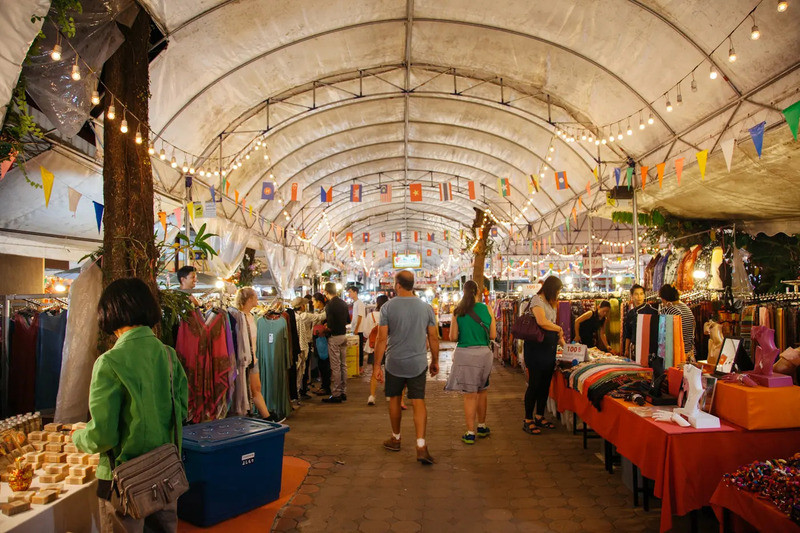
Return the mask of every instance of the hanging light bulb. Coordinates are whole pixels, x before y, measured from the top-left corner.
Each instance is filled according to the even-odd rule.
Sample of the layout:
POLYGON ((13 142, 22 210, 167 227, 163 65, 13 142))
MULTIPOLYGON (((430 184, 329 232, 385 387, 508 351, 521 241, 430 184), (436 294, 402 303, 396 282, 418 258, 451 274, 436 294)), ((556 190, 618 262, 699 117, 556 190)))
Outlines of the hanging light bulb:
POLYGON ((201 177, 205 177, 206 173, 203 167, 200 167, 199 172, 198 172, 201 177))
POLYGON ((163 146, 159 153, 159 159, 163 161, 166 160, 166 154, 164 149, 163 146))
POLYGON ((148 154, 150 155, 154 155, 155 153, 155 148, 153 143, 150 143, 148 149, 148 154))
POLYGON ((581 136, 581 140, 584 141, 588 140, 587 139, 587 135, 585 131, 583 131, 581 136))
POLYGON ((554 152, 555 150, 554 146, 551 145, 549 148, 550 153, 551 152, 554 152))
POLYGON ((615 139, 615 137, 612 130, 611 129, 611 125, 609 128, 609 139, 608 137, 609 142, 613 142, 615 139))
POLYGON ((681 106, 683 102, 680 85, 680 83, 677 87, 677 91, 676 102, 678 106, 681 106))
POLYGON ((174 154, 171 159, 170 166, 173 168, 177 168, 177 162, 174 156, 174 154))
POLYGON ((543 170, 546 170, 544 171, 548 170, 548 166, 546 165, 544 165, 543 168, 543 170))
POLYGON ((258 144, 254 146, 254 150, 257 151, 260 149, 260 144, 258 144))
POLYGON ((182 171, 185 173, 189 171, 189 167, 186 161, 187 160, 184 160, 181 169, 182 167, 182 171))
POLYGON ((60 61, 62 58, 62 48, 60 44, 55 44, 51 53, 51 59, 54 61, 60 61))
POLYGON ((215 170, 214 172, 214 176, 219 177, 220 175, 220 174, 219 170, 215 170))
POLYGON ((603 145, 607 144, 607 140, 604 136, 600 141, 603 145))
POLYGON ((141 145, 143 141, 141 134, 137 125, 137 129, 135 135, 135 142, 137 145, 141 145))
POLYGON ((222 170, 221 173, 221 174, 224 178, 227 174, 227 171, 226 170, 222 170))
POLYGON ((652 111, 649 115, 647 122, 650 125, 654 124, 654 117, 652 111))
POLYGON ((630 120, 628 119, 627 129, 626 132, 628 136, 632 136, 633 132, 633 131, 630 124, 630 120))
POLYGON ((761 35, 758 27, 753 16, 751 14, 751 17, 753 21, 753 25, 751 28, 751 32, 750 36, 751 40, 757 40, 759 39, 761 35))
POLYGON ((787 10, 788 6, 788 1, 784 0, 782 0, 777 2, 777 11, 780 12, 784 12, 787 10))
POLYGON ((112 101, 112 103, 109 107, 106 114, 106 118, 109 120, 114 120, 116 115, 115 112, 115 107, 113 103, 112 101))
POLYGON ((645 125, 642 118, 642 114, 640 111, 639 124, 639 130, 643 130, 645 129, 645 125))
POLYGON ((697 92, 697 84, 694 76, 694 72, 692 72, 692 80, 690 86, 692 92, 697 92))
POLYGON ((547 161, 552 161, 552 156, 548 155, 546 158, 547 161))
POLYGON ((587 141, 590 143, 594 142, 594 138, 592 132, 588 132, 588 136, 587 141))
POLYGON ((191 166, 189 168, 189 173, 191 174, 195 174, 195 168, 191 166))
POLYGON ((126 119, 124 117, 120 125, 120 132, 123 133, 123 134, 128 132, 128 124, 126 119))
POLYGON ((545 172, 540 172, 540 177, 543 178, 545 177, 545 172))
POLYGON ((71 78, 75 81, 79 81, 81 79, 81 75, 79 67, 77 63, 77 58, 76 56, 76 61, 73 65, 71 74, 71 78))
MULTIPOLYGON (((598 146, 600 144, 600 140, 596 139, 594 141, 595 146, 598 146)), ((603 139, 603 142, 605 142, 605 139, 603 139)))
POLYGON ((710 69, 709 78, 713 80, 717 79, 718 75, 716 68, 712 65, 710 69))
POLYGON ((732 43, 732 39, 729 39, 730 43, 728 60, 732 63, 736 61, 737 57, 735 50, 732 43))
POLYGON ((265 161, 266 160, 269 160, 269 156, 266 152, 263 157, 265 161))
POLYGON ((99 91, 94 90, 92 93, 91 98, 91 103, 94 105, 99 105, 100 101, 99 91))
POLYGON ((669 95, 667 94, 665 95, 666 101, 666 110, 667 112, 671 112, 673 111, 673 107, 669 98, 669 95))
POLYGON ((617 140, 621 140, 623 139, 623 135, 620 124, 617 127, 618 134, 617 132, 617 140))

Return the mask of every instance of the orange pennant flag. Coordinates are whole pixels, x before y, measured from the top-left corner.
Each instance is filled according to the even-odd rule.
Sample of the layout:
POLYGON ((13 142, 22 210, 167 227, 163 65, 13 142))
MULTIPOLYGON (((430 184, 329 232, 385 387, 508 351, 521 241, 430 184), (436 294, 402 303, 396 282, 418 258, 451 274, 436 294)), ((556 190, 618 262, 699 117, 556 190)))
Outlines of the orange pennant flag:
POLYGON ((158 217, 163 227, 165 234, 167 230, 167 213, 162 211, 158 211, 158 217))
POLYGON ((581 198, 579 195, 578 200, 578 206, 581 208, 583 208, 583 203, 581 198))
POLYGON ((701 180, 704 180, 705 176, 706 166, 708 154, 708 150, 704 150, 697 153, 696 156, 698 163, 699 168, 701 175, 701 180))
POLYGON ((649 168, 648 166, 641 166, 641 170, 642 188, 646 187, 647 175, 649 168))
POLYGON ((679 158, 675 160, 675 163, 677 183, 680 186, 682 172, 685 158, 679 158))
POLYGON ((667 163, 663 162, 657 165, 657 173, 659 185, 660 188, 664 187, 663 186, 663 178, 666 164, 667 163))
POLYGON ((238 190, 234 190, 235 196, 235 201, 238 205, 239 201, 239 192, 238 190))
POLYGON ((229 195, 230 184, 231 183, 226 181, 225 186, 226 195, 229 195))
POLYGON ((587 195, 591 195, 591 182, 587 181, 586 188, 587 195))

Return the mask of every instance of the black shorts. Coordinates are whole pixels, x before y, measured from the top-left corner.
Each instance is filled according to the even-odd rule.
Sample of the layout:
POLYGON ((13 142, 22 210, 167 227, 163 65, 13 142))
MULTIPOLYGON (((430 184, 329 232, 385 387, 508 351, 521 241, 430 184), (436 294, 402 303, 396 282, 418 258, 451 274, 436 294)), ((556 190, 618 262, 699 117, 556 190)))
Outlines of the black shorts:
POLYGON ((412 378, 405 378, 392 375, 389 371, 385 371, 385 396, 388 397, 402 396, 403 390, 406 386, 408 390, 407 395, 409 399, 425 399, 426 375, 427 369, 417 376, 412 378))

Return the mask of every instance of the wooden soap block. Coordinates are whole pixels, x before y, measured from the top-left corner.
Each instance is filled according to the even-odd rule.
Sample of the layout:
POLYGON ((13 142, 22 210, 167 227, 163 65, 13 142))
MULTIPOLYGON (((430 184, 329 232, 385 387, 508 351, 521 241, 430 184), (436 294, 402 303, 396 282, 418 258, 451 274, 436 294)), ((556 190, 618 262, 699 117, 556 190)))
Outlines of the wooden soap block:
POLYGON ((83 476, 69 476, 65 479, 65 483, 69 485, 81 485, 90 481, 94 478, 90 478, 88 474, 83 476))
POLYGON ((10 477, 10 473, 6 472, 2 472, 4 473, 0 473, 0 482, 4 482, 6 483, 9 481, 10 477))
POLYGON ((63 483, 57 483, 53 484, 47 484, 42 486, 41 489, 43 491, 54 491, 60 494, 66 491, 64 487, 63 483))
POLYGON ((47 452, 45 455, 45 461, 48 463, 66 463, 67 454, 62 452, 60 453, 51 452, 47 452))
POLYGON ((67 463, 70 465, 78 465, 87 464, 88 458, 87 460, 88 455, 83 453, 75 453, 67 455, 67 463))
POLYGON ((64 451, 64 444, 60 443, 50 442, 45 445, 45 451, 48 452, 54 452, 59 453, 63 451, 64 451))
POLYGON ((31 500, 36 493, 36 490, 29 490, 27 491, 21 491, 12 493, 8 497, 8 502, 21 501, 27 502, 31 502, 31 500))
POLYGON ((58 433, 49 433, 47 436, 47 442, 52 443, 61 443, 64 441, 64 437, 62 434, 58 433))
POLYGON ((70 466, 69 471, 69 476, 84 476, 87 472, 91 471, 92 467, 88 465, 73 465, 75 466, 70 466))
POLYGON ((44 426, 44 430, 50 432, 57 432, 61 430, 62 426, 62 424, 53 423, 49 423, 44 426))
POLYGON ((41 474, 39 477, 39 482, 48 484, 57 483, 63 481, 67 476, 67 472, 59 474, 41 474))
POLYGON ((44 472, 48 474, 65 474, 69 472, 70 465, 62 463, 57 464, 49 464, 44 467, 44 472))
POLYGON ((70 454, 75 453, 80 453, 80 452, 76 446, 73 443, 69 443, 64 445, 63 452, 70 454))
POLYGON ((36 451, 34 447, 29 443, 22 447, 22 451, 24 455, 25 454, 36 451))
POLYGON ((4 514, 8 516, 12 516, 30 510, 30 503, 22 501, 14 501, 16 502, 11 502, 0 504, 0 510, 4 514))
POLYGON ((27 437, 29 441, 33 442, 36 441, 41 441, 46 440, 46 437, 43 431, 34 431, 29 433, 27 437))
POLYGON ((45 451, 46 443, 46 442, 41 441, 37 441, 32 443, 34 450, 38 452, 45 451))
POLYGON ((94 466, 99 466, 100 462, 100 455, 98 454, 88 455, 88 464, 94 466))
POLYGON ((41 505, 50 503, 54 501, 58 498, 59 493, 55 491, 51 490, 44 490, 40 491, 33 496, 30 503, 41 505))

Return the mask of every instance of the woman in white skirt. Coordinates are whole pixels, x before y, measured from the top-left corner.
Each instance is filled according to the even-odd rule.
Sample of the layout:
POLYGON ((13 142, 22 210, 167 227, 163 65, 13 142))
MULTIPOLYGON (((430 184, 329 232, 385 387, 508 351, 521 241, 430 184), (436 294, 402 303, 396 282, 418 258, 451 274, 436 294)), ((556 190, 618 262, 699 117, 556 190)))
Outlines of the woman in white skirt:
POLYGON ((493 357, 489 342, 496 337, 496 323, 495 318, 486 304, 480 302, 476 283, 470 279, 464 285, 464 294, 453 313, 454 320, 451 321, 450 340, 458 343, 454 352, 451 372, 444 390, 464 392, 464 406, 467 430, 461 440, 466 444, 474 444, 477 436, 482 438, 490 436, 490 429, 486 426, 487 396, 493 357))

